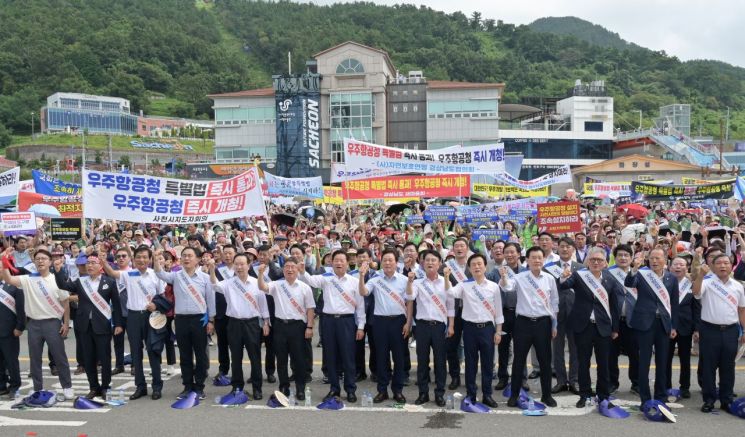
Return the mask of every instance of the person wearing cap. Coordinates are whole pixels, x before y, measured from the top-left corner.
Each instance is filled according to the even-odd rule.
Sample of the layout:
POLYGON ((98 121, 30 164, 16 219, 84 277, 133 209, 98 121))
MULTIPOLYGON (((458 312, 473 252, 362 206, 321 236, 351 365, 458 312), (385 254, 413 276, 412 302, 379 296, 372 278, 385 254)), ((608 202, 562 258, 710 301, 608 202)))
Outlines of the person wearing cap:
MULTIPOLYGON (((473 278, 459 283, 452 288, 445 284, 449 294, 458 299, 462 299, 463 337, 465 360, 465 374, 467 394, 472 403, 476 403, 477 388, 476 377, 480 357, 481 369, 482 404, 492 408, 497 408, 497 403, 492 397, 492 383, 495 345, 499 344, 501 340, 501 330, 504 319, 502 311, 501 292, 499 285, 486 279, 486 271, 487 259, 483 254, 477 253, 468 257, 468 266, 473 278)), ((449 267, 445 267, 444 272, 447 277, 451 272, 449 267)))
POLYGON ((266 283, 264 273, 268 266, 264 265, 259 266, 258 287, 262 291, 273 296, 275 301, 275 323, 273 327, 275 331, 274 344, 277 357, 277 370, 279 378, 279 388, 285 395, 289 395, 290 379, 288 375, 287 366, 289 357, 296 389, 296 397, 300 402, 305 400, 305 386, 309 376, 307 362, 307 344, 313 336, 315 312, 315 303, 312 289, 306 284, 297 280, 298 272, 298 264, 303 263, 302 258, 288 257, 283 267, 283 279, 266 283))
MULTIPOLYGON (((265 244, 258 248, 257 255, 257 261, 254 262, 249 270, 249 275, 257 279, 260 265, 267 265, 268 267, 265 271, 265 281, 271 281, 278 280, 283 278, 283 272, 272 259, 272 249, 269 245, 265 244)), ((276 355, 273 346, 273 333, 270 329, 268 336, 263 336, 261 340, 265 345, 265 354, 264 365, 268 383, 276 383, 275 370, 276 372, 276 355)), ((270 324, 274 326, 275 308, 273 296, 268 295, 266 297, 270 320, 270 324)))
MULTIPOLYGON (((127 292, 127 333, 135 379, 135 392, 130 396, 130 400, 135 400, 148 395, 147 382, 144 375, 143 352, 143 342, 147 351, 152 379, 152 391, 151 399, 157 400, 162 397, 163 382, 161 376, 161 354, 154 351, 149 339, 152 328, 149 321, 150 315, 157 309, 152 298, 165 292, 165 283, 158 279, 153 269, 149 268, 153 255, 151 250, 144 245, 135 249, 134 254, 134 270, 115 270, 106 263, 102 264, 106 274, 119 282, 127 292)), ((123 252, 117 251, 118 256, 123 252)), ((99 259, 103 258, 100 253, 99 259)))
POLYGON ((16 237, 15 249, 12 253, 12 257, 17 267, 24 267, 28 266, 33 268, 33 261, 30 253, 28 249, 28 240, 24 235, 16 237))
POLYGON ((206 399, 204 389, 209 367, 208 340, 207 336, 214 332, 215 300, 214 291, 209 276, 197 268, 201 253, 192 247, 183 249, 181 256, 182 270, 176 273, 164 271, 158 261, 154 263, 154 270, 157 277, 166 283, 173 285, 175 300, 175 318, 177 342, 179 347, 181 373, 184 390, 176 397, 183 400, 194 390, 200 399, 206 399))
POLYGON ((363 338, 366 318, 364 300, 358 293, 358 280, 347 274, 347 254, 338 250, 332 254, 333 272, 320 275, 307 275, 304 265, 298 266, 300 274, 299 279, 312 287, 322 289, 324 305, 324 315, 322 327, 323 333, 323 350, 328 369, 328 379, 332 388, 324 399, 340 396, 341 388, 339 382, 339 370, 344 371, 344 385, 347 395, 347 400, 352 403, 357 401, 356 393, 355 368, 355 340, 363 338), (342 369, 337 368, 340 362, 342 369))
POLYGON ((372 294, 374 301, 373 317, 374 321, 372 325, 376 347, 376 370, 378 394, 374 398, 374 403, 379 403, 389 399, 388 392, 388 386, 390 381, 394 399, 398 404, 407 402, 402 392, 404 387, 405 373, 404 365, 406 342, 411 330, 411 312, 409 307, 414 306, 410 300, 407 304, 405 297, 407 281, 406 276, 396 272, 398 253, 394 250, 387 249, 383 252, 381 260, 382 266, 382 272, 365 282, 365 278, 370 269, 369 261, 362 264, 359 271, 358 290, 361 296, 365 297, 372 294), (393 379, 391 382, 390 357, 393 356, 393 379))
POLYGON ((666 385, 666 363, 668 359, 670 340, 677 336, 679 293, 678 281, 673 274, 666 270, 666 252, 660 248, 656 248, 649 252, 649 268, 640 268, 644 260, 644 253, 637 253, 632 263, 631 271, 625 280, 625 286, 637 288, 637 300, 632 313, 630 324, 635 333, 639 350, 639 393, 642 405, 653 398, 663 402, 667 400, 666 385), (655 375, 654 396, 650 393, 649 378, 649 370, 653 352, 655 359, 655 375))
POLYGON ((87 258, 86 268, 87 274, 72 281, 65 272, 55 276, 59 287, 70 291, 70 301, 78 302, 74 323, 82 348, 84 366, 89 385, 89 392, 85 398, 92 399, 97 396, 106 400, 111 381, 111 353, 112 325, 114 334, 122 333, 121 320, 121 309, 118 298, 118 290, 115 282, 112 278, 101 275, 102 271, 101 262, 97 256, 93 255, 87 258), (97 363, 101 363, 101 381, 98 380, 97 363))
POLYGON ((733 392, 735 381, 735 360, 739 343, 745 343, 745 338, 740 327, 745 326, 745 292, 742 284, 730 276, 733 270, 731 261, 726 254, 720 254, 713 258, 713 270, 706 264, 699 266, 692 288, 693 296, 701 302, 701 321, 699 333, 699 365, 702 371, 702 392, 704 403, 700 411, 707 413, 712 412, 717 398, 720 402, 720 408, 728 412, 734 397, 733 392), (716 381, 717 369, 719 373, 718 391, 716 381))
POLYGON ((218 282, 214 260, 209 261, 210 280, 216 293, 224 295, 226 302, 226 315, 228 319, 228 339, 232 356, 231 383, 234 390, 244 391, 243 369, 243 349, 247 351, 251 367, 251 376, 249 380, 252 385, 252 397, 256 400, 263 399, 261 369, 261 337, 269 334, 270 329, 269 314, 266 297, 258 287, 257 281, 249 275, 250 266, 246 255, 236 255, 233 260, 234 276, 218 282))
POLYGON ((0 279, 0 396, 7 395, 13 401, 16 391, 21 387, 22 382, 19 362, 20 346, 20 337, 25 329, 26 323, 23 290, 9 284, 0 279))
MULTIPOLYGON (((128 312, 127 305, 128 296, 126 288, 123 281, 117 280, 118 295, 121 311, 121 323, 122 331, 118 334, 114 334, 113 338, 115 361, 115 366, 112 371, 112 375, 116 375, 124 372, 124 345, 126 337, 128 312)), ((125 272, 130 270, 130 249, 126 246, 116 250, 115 255, 115 262, 114 269, 121 272, 125 272)), ((101 260, 104 271, 108 264, 105 260, 101 260)), ((132 374, 134 374, 134 367, 132 367, 132 374)))
MULTIPOLYGON (((226 376, 230 369, 230 355, 228 329, 229 318, 226 314, 227 304, 223 293, 215 293, 215 300, 216 311, 215 320, 215 333, 217 337, 218 361, 219 362, 218 373, 213 380, 219 380, 221 375, 226 376)), ((235 275, 233 267, 233 262, 236 255, 236 250, 234 246, 227 245, 222 248, 222 262, 217 264, 215 268, 215 272, 218 281, 223 281, 229 279, 235 275)))
MULTIPOLYGON (((3 254, 0 273, 4 282, 23 290, 25 312, 27 317, 28 343, 33 390, 37 392, 43 390, 42 358, 43 344, 47 344, 49 351, 57 366, 60 384, 62 388, 64 398, 72 399, 74 395, 68 360, 63 341, 69 331, 70 310, 69 305, 69 292, 59 288, 50 269, 52 257, 48 251, 42 248, 35 250, 33 261, 37 272, 29 275, 11 276, 9 269, 10 265, 9 258, 13 248, 8 248, 3 254)), ((58 267, 61 268, 63 262, 60 258, 58 267)))
MULTIPOLYGON (((701 310, 699 300, 695 299, 692 293, 692 283, 688 275, 689 265, 684 256, 677 256, 672 261, 670 270, 678 280, 679 286, 679 317, 678 334, 676 338, 670 340, 670 350, 673 351, 677 347, 680 366, 679 387, 682 398, 690 398, 691 352, 694 332, 697 332, 700 324, 700 314, 701 310)), ((672 371, 673 353, 669 353, 667 367, 667 390, 672 389, 672 371)))

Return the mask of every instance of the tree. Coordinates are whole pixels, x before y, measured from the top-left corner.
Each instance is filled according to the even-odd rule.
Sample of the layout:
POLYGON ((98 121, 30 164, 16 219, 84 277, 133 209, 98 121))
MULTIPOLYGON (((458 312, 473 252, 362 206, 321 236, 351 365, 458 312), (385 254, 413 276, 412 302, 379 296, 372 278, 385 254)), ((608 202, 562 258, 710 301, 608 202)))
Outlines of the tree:
POLYGON ((118 165, 127 168, 131 168, 131 164, 130 157, 127 155, 123 155, 119 157, 118 165))
POLYGON ((102 153, 100 150, 96 150, 95 155, 95 163, 97 164, 101 164, 102 162, 102 153))
POLYGON ((12 142, 12 130, 11 130, 7 128, 2 124, 0 124, 0 148, 5 148, 9 146, 12 142))

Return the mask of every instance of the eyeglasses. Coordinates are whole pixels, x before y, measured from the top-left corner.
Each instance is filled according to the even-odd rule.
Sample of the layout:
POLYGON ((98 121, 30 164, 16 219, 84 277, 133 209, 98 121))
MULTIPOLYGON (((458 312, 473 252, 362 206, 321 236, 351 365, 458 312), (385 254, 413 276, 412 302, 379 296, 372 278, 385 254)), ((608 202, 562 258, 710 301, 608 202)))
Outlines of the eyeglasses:
POLYGON ((117 255, 116 258, 119 259, 123 259, 128 257, 128 255, 124 254, 120 254, 122 255, 117 255))
POLYGON ((606 260, 602 258, 591 258, 590 257, 589 262, 603 262, 606 260))

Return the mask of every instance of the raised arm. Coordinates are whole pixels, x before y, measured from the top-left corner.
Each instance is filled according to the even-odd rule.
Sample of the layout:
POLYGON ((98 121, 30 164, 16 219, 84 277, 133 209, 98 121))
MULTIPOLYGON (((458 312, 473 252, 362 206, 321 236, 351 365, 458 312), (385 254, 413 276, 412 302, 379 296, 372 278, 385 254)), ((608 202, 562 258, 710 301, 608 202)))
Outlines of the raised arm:
POLYGON ((360 295, 364 297, 369 295, 370 293, 365 283, 365 277, 369 269, 369 263, 365 263, 360 267, 358 277, 359 277, 358 286, 358 290, 360 295))

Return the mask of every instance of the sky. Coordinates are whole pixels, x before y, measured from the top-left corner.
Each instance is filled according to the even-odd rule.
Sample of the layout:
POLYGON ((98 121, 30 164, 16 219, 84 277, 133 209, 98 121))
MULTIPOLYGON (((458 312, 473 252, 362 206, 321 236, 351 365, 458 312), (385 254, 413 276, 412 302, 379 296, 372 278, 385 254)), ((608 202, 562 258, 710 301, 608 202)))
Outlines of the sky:
MULTIPOLYGON (((527 24, 539 18, 550 16, 575 16, 602 26, 620 35, 623 39, 653 50, 661 50, 684 61, 694 59, 715 59, 745 68, 745 51, 742 43, 745 39, 745 0, 531 0, 527 1, 503 0, 422 0, 403 2, 419 5, 423 4, 433 9, 450 13, 459 10, 469 17, 474 10, 482 13, 482 19, 493 19, 515 24, 527 24)), ((391 5, 402 1, 376 0, 373 3, 391 5)), ((311 0, 316 4, 332 4, 334 0, 311 0)))

